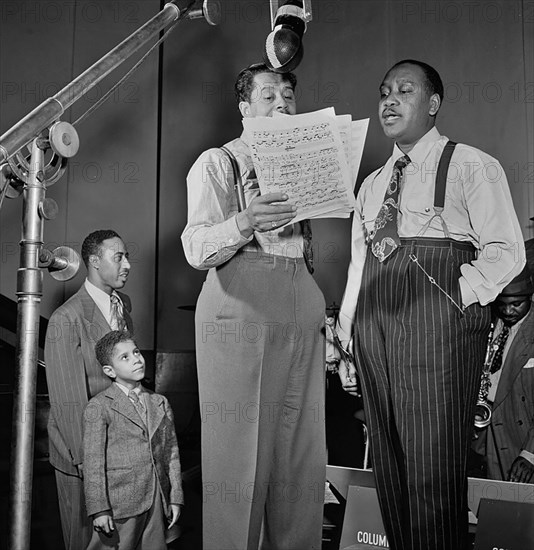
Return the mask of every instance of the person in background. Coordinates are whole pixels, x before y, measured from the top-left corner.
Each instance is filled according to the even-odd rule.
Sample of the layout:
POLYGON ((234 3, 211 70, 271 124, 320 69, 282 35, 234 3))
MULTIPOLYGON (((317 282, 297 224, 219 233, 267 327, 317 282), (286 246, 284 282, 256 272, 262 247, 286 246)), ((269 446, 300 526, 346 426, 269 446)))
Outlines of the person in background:
POLYGON ((87 269, 87 278, 79 290, 53 313, 48 325, 44 350, 47 382, 51 407, 48 425, 50 463, 54 467, 59 499, 61 522, 66 550, 85 550, 92 533, 91 525, 86 515, 83 495, 82 422, 83 411, 89 399, 109 386, 111 382, 103 372, 95 356, 94 347, 99 338, 112 330, 123 329, 134 330, 130 315, 131 305, 129 297, 119 291, 126 284, 130 269, 126 247, 120 236, 114 230, 97 230, 86 237, 82 245, 82 257, 87 269))
MULTIPOLYGON (((386 533, 392 550, 459 550, 465 547, 468 531, 466 462, 473 429, 474 412, 490 321, 490 304, 524 266, 523 240, 503 168, 494 158, 479 150, 463 144, 455 145, 447 177, 437 178, 438 165, 443 153, 452 149, 434 125, 443 99, 443 83, 436 69, 418 60, 404 60, 391 67, 379 87, 378 114, 384 133, 395 142, 388 162, 365 179, 358 193, 352 228, 352 255, 337 328, 342 345, 347 346, 354 332, 354 353, 361 376, 366 421, 370 436, 373 470, 386 533)), ((347 392, 355 391, 355 365, 340 365, 339 374, 347 392)))
MULTIPOLYGON (((309 222, 291 223, 297 212, 282 192, 261 195, 251 157, 247 136, 244 132, 240 137, 226 144, 225 150, 211 149, 200 155, 188 174, 188 222, 181 236, 186 259, 195 268, 209 271, 196 306, 196 351, 201 411, 203 498, 203 546, 204 550, 269 548, 318 550, 321 546, 326 459, 324 419, 325 369, 324 328, 325 300, 308 269, 311 265, 309 222), (244 201, 235 194, 234 187, 241 178, 244 201)), ((235 87, 242 117, 272 116, 275 112, 288 115, 296 114, 295 87, 297 78, 291 73, 277 74, 261 63, 245 68, 239 75, 235 87)))
POLYGON ((534 292, 534 284, 530 265, 534 268, 534 238, 527 242, 527 267, 510 283, 503 290, 492 305, 495 317, 495 325, 491 340, 490 385, 487 398, 492 411, 489 425, 476 431, 476 436, 472 446, 475 453, 482 456, 486 467, 487 478, 491 479, 525 483, 534 483, 534 308, 532 308, 532 296, 534 292))

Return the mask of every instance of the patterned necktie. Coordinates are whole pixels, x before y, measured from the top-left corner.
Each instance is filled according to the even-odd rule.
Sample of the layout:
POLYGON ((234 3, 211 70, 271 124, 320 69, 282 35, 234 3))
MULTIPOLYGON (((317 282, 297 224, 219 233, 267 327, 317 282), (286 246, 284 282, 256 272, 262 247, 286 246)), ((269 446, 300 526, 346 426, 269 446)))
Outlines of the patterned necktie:
POLYGON ((490 369, 490 373, 492 374, 498 371, 502 366, 502 361, 504 348, 510 331, 510 327, 504 325, 502 330, 495 343, 496 349, 491 365, 490 369))
POLYGON ((314 273, 313 260, 312 232, 310 220, 302 220, 301 223, 301 227, 303 239, 304 246, 303 255, 307 266, 310 273, 314 273))
POLYGON ((139 394, 133 390, 130 390, 128 396, 131 401, 139 414, 144 423, 146 419, 146 414, 145 407, 139 396, 139 394))
POLYGON ((123 315, 123 311, 122 304, 118 295, 114 294, 111 294, 110 299, 110 310, 111 324, 111 328, 115 330, 122 331, 126 330, 126 324, 123 315))
POLYGON ((375 220, 374 233, 372 240, 371 251, 381 263, 397 249, 400 244, 397 225, 398 209, 398 201, 400 186, 404 169, 411 161, 406 154, 395 162, 392 175, 386 191, 382 206, 375 220))

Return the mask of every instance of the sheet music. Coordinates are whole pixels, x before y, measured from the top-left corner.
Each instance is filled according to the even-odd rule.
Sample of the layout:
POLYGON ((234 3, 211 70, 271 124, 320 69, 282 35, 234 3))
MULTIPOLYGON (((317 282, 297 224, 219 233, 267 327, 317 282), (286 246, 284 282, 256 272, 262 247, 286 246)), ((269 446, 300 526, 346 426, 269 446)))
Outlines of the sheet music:
MULTIPOLYGON (((332 107, 311 113, 289 116, 243 118, 243 124, 248 137, 252 156, 262 194, 273 192, 285 192, 290 197, 289 201, 297 207, 297 215, 292 223, 308 218, 319 217, 348 217, 355 204, 351 169, 348 159, 353 155, 347 155, 347 149, 342 140, 337 117, 332 107)), ((352 144, 348 129, 345 132, 347 144, 352 144)), ((342 123, 352 132, 348 119, 344 118, 342 123)))
POLYGON ((351 144, 351 158, 352 180, 352 188, 354 189, 359 171, 360 166, 370 119, 368 118, 355 121, 352 121, 351 144))

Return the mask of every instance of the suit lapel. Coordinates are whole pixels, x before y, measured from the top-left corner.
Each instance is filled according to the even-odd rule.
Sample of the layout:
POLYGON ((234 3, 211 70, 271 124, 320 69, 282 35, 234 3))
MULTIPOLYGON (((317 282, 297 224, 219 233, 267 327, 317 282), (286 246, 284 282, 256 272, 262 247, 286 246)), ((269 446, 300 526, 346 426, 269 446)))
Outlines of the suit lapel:
POLYGON ((96 325, 95 330, 98 330, 98 334, 104 335, 111 331, 111 328, 105 319, 102 313, 87 291, 84 284, 80 289, 79 293, 80 299, 83 309, 84 318, 92 325, 96 325))
POLYGON ((111 408, 137 425, 142 429, 146 428, 145 424, 139 415, 133 404, 128 397, 116 384, 112 384, 106 392, 106 395, 112 399, 111 408))
POLYGON ((498 384, 494 407, 497 407, 506 397, 510 392, 514 382, 528 359, 529 349, 531 349, 534 336, 534 308, 532 306, 525 320, 520 327, 510 347, 502 368, 502 373, 498 384))
MULTIPOLYGON (((85 284, 83 284, 78 292, 83 310, 83 315, 91 325, 96 325, 98 334, 102 335, 106 334, 112 330, 101 311, 100 310, 85 288, 85 284)), ((130 313, 130 301, 128 297, 122 293, 118 292, 119 295, 123 303, 123 315, 128 331, 133 333, 133 322, 130 313)))
POLYGON ((152 435, 158 428, 165 415, 163 398, 159 395, 145 390, 144 396, 147 409, 147 420, 149 432, 152 435))
POLYGON ((129 297, 121 292, 117 291, 117 293, 120 297, 123 304, 123 316, 126 323, 127 328, 130 333, 133 333, 133 322, 130 313, 131 307, 131 303, 129 297))

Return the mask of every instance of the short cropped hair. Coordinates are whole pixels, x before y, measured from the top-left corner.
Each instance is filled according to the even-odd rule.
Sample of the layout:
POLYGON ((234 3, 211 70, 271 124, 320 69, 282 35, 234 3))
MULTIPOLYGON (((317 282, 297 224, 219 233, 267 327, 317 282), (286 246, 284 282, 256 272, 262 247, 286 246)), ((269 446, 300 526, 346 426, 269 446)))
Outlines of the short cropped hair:
POLYGON ((395 64, 388 72, 402 65, 409 64, 417 66, 422 70, 425 76, 425 89, 429 95, 438 94, 440 101, 443 101, 444 93, 444 88, 442 80, 436 69, 424 62, 411 59, 405 59, 395 64))
POLYGON ((245 101, 250 102, 254 85, 254 78, 257 74, 268 73, 281 74, 283 81, 288 83, 294 92, 297 85, 297 78, 292 72, 282 73, 276 73, 272 70, 264 63, 257 63, 251 65, 240 72, 235 83, 235 94, 238 102, 245 101))
POLYGON ((131 342, 136 343, 131 333, 127 331, 119 331, 115 330, 108 333, 97 341, 95 348, 96 357, 101 366, 111 365, 112 358, 115 347, 120 343, 132 341, 131 342))
POLYGON ((88 266, 90 256, 93 255, 101 256, 101 247, 104 240, 115 238, 121 238, 119 234, 113 230, 109 229, 97 230, 88 235, 84 240, 82 244, 81 254, 85 265, 88 266))

